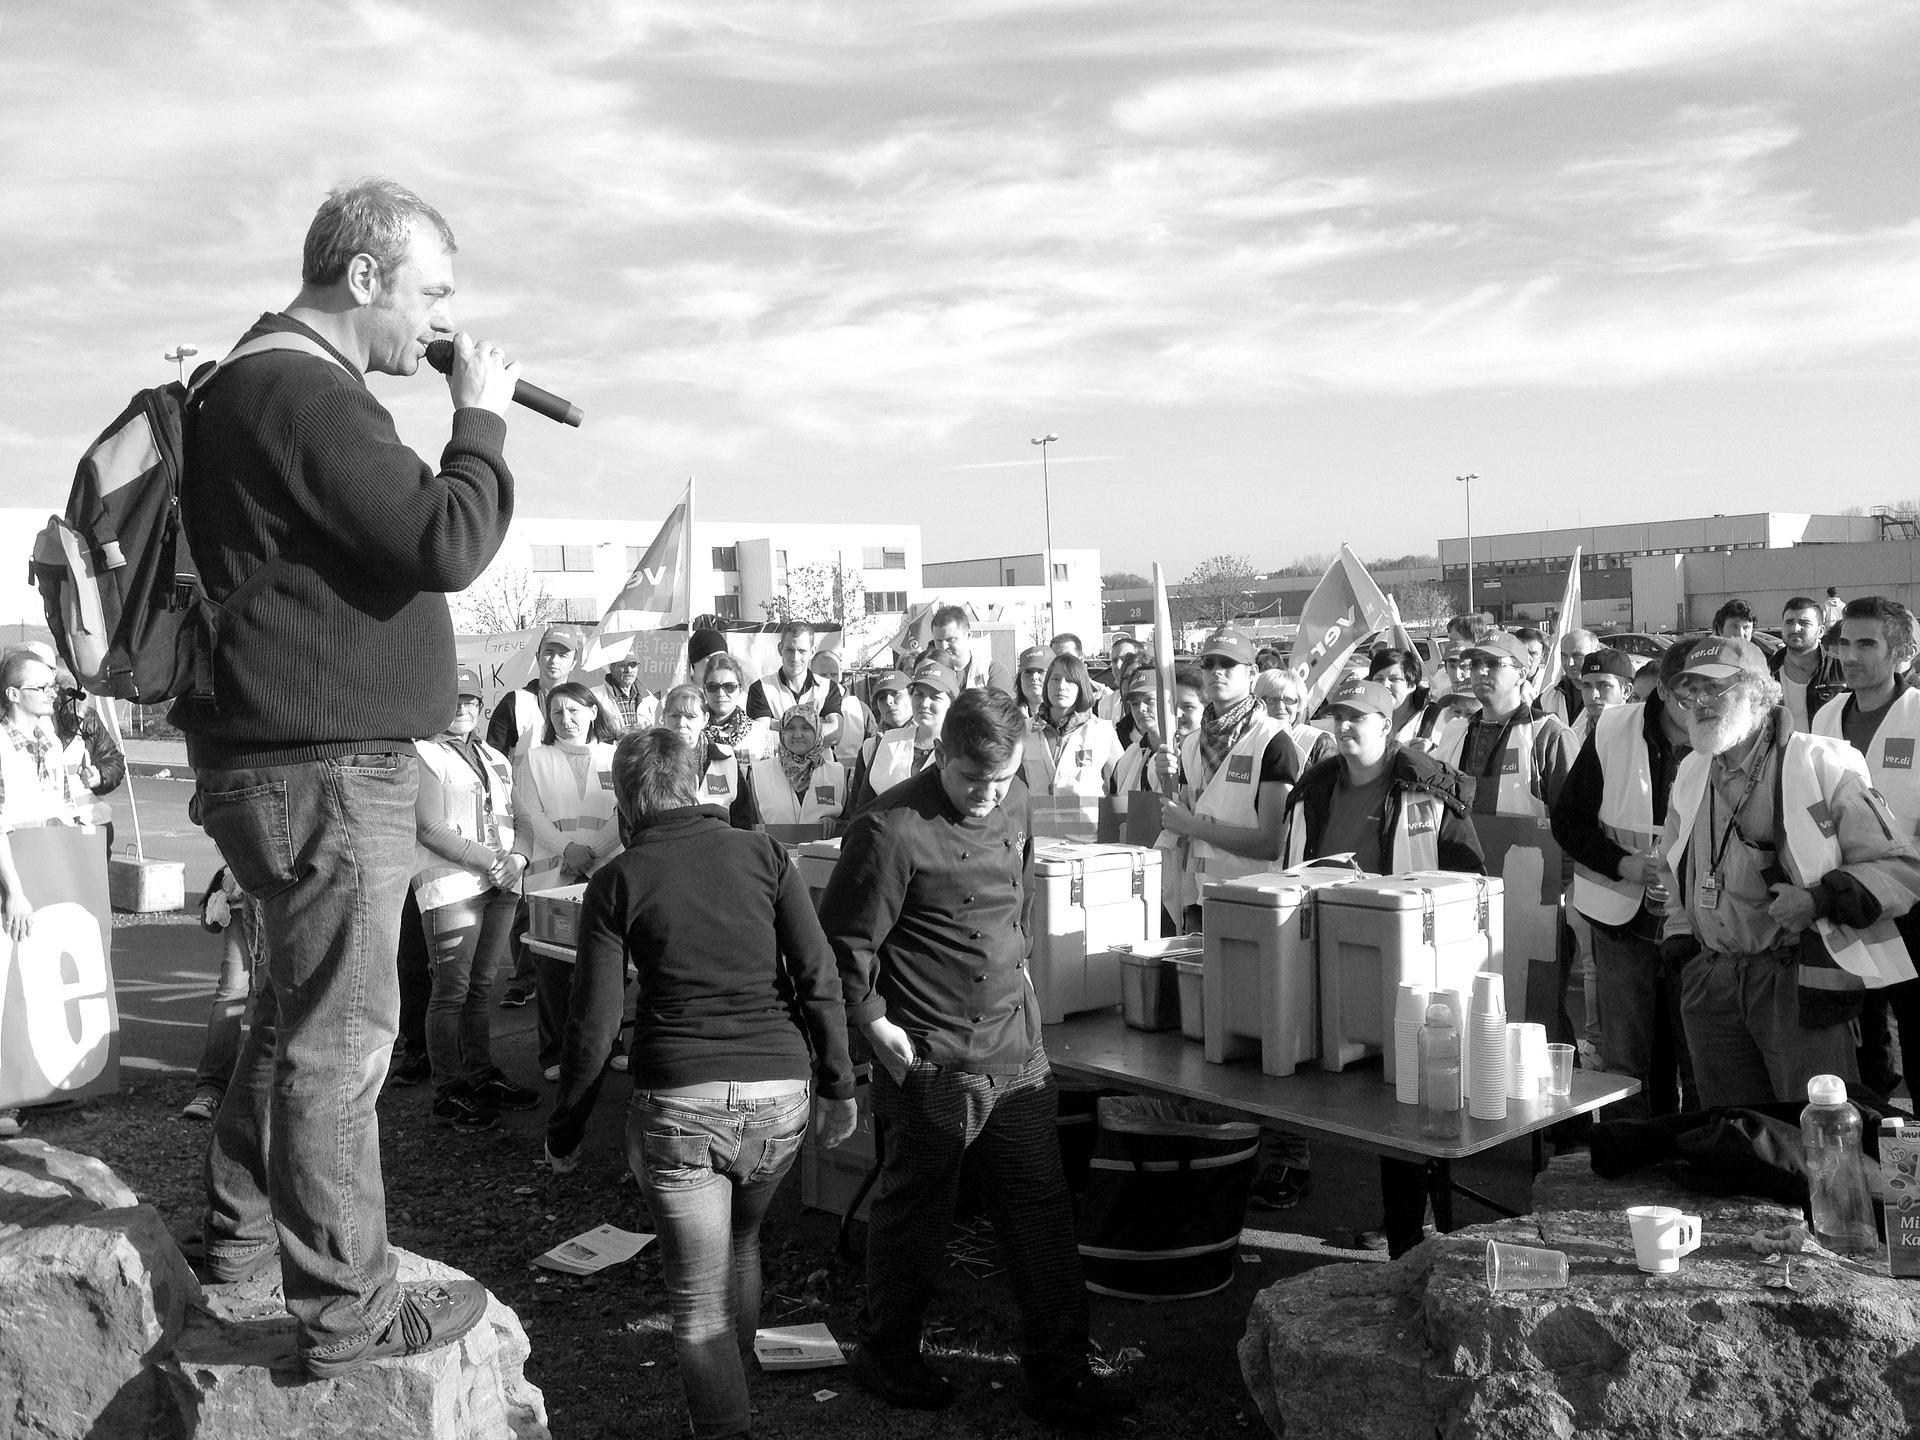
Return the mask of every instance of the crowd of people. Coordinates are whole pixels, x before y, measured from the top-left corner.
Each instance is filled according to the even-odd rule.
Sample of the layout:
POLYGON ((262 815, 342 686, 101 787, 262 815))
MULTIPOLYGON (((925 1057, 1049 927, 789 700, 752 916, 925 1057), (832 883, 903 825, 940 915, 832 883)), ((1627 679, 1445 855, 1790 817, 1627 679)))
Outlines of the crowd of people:
MULTIPOLYGON (((275 343, 226 368, 197 397, 182 518, 209 591, 223 605, 215 706, 182 699, 197 819, 222 851, 204 920, 227 937, 197 1088, 187 1113, 210 1122, 201 1272, 211 1283, 277 1273, 311 1376, 339 1377, 381 1358, 447 1345, 480 1321, 486 1291, 474 1281, 401 1282, 386 1235, 375 1100, 386 1083, 431 1085, 431 1118, 456 1132, 496 1125, 500 1111, 543 1104, 495 1063, 491 997, 537 1006, 540 1077, 553 1087, 542 1158, 572 1172, 606 1075, 631 1074, 626 1156, 652 1211, 694 1434, 745 1436, 752 1429, 744 1359, 759 1317, 759 1228, 810 1127, 821 1145, 843 1142, 855 1127, 856 1044, 872 1052, 872 1106, 885 1128, 851 1375, 893 1405, 938 1409, 955 1387, 921 1350, 963 1172, 980 1182, 1021 1314, 1022 1404, 1032 1416, 1079 1427, 1127 1413, 1132 1400, 1090 1365, 1086 1293, 1056 1133, 1057 1083, 1040 1032, 1025 931, 1035 843, 1092 835, 1117 816, 1163 851, 1162 929, 1197 929, 1206 883, 1338 857, 1366 871, 1498 872, 1517 835, 1552 836, 1568 895, 1553 911, 1555 1016, 1594 1065, 1643 1082, 1627 1114, 1796 1099, 1819 1071, 1884 1091, 1920 1070, 1919 637, 1898 601, 1793 598, 1771 658, 1749 605, 1642 665, 1586 633, 1455 621, 1431 661, 1415 648, 1363 647, 1334 679, 1318 709, 1285 655, 1225 627, 1173 665, 1164 714, 1153 658, 1130 639, 1113 644, 1097 681, 1076 635, 1024 651, 1009 670, 948 605, 932 614, 926 651, 854 689, 806 624, 781 629, 778 667, 753 675, 714 631, 689 636, 685 683, 650 694, 630 659, 581 670, 585 638, 572 626, 547 628, 532 678, 482 718, 484 690, 457 660, 444 599, 486 568, 514 511, 504 420, 517 369, 453 327, 451 230, 411 192, 378 180, 336 190, 314 216, 300 289, 248 332, 275 343), (365 386, 366 373, 414 374, 427 341, 453 342, 451 434, 437 470, 409 451, 365 386), (528 896, 587 881, 571 959, 528 941, 528 896), (839 833, 842 856, 816 908, 785 842, 839 833), (383 655, 407 685, 364 684, 364 657, 383 655)), ((19 648, 0 658, 0 915, 14 940, 33 923, 6 837, 10 829, 92 819, 124 771, 96 722, 61 713, 61 681, 50 653, 19 648)), ((1430 1175, 1382 1163, 1382 1227, 1368 1238, 1398 1252, 1419 1239, 1430 1175)), ((1285 1207, 1308 1193, 1311 1153, 1302 1137, 1269 1128, 1258 1203, 1285 1207)), ((1511 936, 1533 922, 1531 897, 1507 896, 1511 936)))

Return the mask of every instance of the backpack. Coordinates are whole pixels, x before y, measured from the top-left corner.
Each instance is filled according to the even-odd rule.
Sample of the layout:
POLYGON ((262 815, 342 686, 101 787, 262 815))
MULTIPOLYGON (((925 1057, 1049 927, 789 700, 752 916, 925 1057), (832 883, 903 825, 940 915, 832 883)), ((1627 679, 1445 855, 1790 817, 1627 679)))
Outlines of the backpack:
POLYGON ((36 540, 30 565, 59 654, 88 692, 149 705, 191 694, 208 709, 214 703, 212 658, 221 607, 207 595, 186 541, 180 506, 185 424, 207 383, 226 366, 249 356, 274 350, 296 350, 340 363, 318 343, 298 333, 276 332, 245 342, 185 385, 177 381, 140 391, 87 450, 79 462, 64 516, 52 516, 36 540))

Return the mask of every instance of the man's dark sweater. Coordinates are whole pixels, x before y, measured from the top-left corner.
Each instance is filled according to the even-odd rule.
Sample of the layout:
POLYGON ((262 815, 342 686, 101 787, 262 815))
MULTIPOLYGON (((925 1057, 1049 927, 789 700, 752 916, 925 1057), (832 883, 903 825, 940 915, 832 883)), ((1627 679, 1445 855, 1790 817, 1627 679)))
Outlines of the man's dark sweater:
POLYGON ((821 904, 820 919, 841 969, 849 1023, 863 1025, 883 1016, 908 1032, 919 1054, 935 1065, 985 1075, 1017 1075, 1040 1043, 1039 1011, 1025 969, 1029 948, 1026 910, 1033 851, 1026 785, 1016 778, 1005 800, 985 818, 964 817, 949 800, 936 765, 887 790, 853 821, 821 904))
POLYGON ((671 809, 635 822, 631 846, 593 877, 585 895, 558 1091, 547 1140, 554 1155, 569 1156, 580 1143, 621 1018, 627 958, 638 971, 632 1074, 636 1089, 673 1088, 712 1082, 817 1078, 820 1097, 848 1100, 855 1093, 838 974, 804 883, 782 845, 763 834, 733 829, 719 806, 671 809))
MULTIPOLYGON (((347 356, 338 365, 298 351, 275 351, 243 359, 211 381, 187 432, 183 514, 189 545, 209 593, 222 607, 214 658, 216 713, 204 714, 190 697, 175 704, 170 719, 187 734, 190 761, 196 768, 225 769, 288 764, 355 753, 404 750, 414 737, 438 734, 455 708, 455 648, 445 595, 472 584, 497 552, 513 512, 513 481, 502 454, 506 422, 486 409, 458 408, 438 475, 407 447, 347 356)), ((311 329, 284 315, 267 314, 244 337, 291 330, 326 345, 311 329)))

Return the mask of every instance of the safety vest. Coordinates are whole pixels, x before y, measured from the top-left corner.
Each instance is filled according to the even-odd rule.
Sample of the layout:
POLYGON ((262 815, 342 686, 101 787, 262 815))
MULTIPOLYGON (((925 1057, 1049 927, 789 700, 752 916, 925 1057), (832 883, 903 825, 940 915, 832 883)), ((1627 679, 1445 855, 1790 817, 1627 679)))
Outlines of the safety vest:
MULTIPOLYGON (((1399 792, 1399 802, 1386 853, 1386 874, 1399 875, 1439 869, 1438 837, 1444 816, 1444 803, 1430 791, 1417 787, 1407 787, 1399 792)), ((1287 833, 1283 864, 1287 866, 1299 865, 1314 857, 1307 857, 1306 806, 1302 803, 1293 806, 1287 833)))
MULTIPOLYGON (((1534 756, 1533 740, 1541 720, 1530 718, 1523 709, 1509 726, 1506 751, 1499 759, 1494 777, 1476 776, 1482 784, 1489 777, 1496 782, 1495 815, 1544 818, 1548 811, 1543 797, 1534 756)), ((1446 722, 1436 746, 1437 757, 1456 769, 1460 769, 1470 722, 1467 718, 1457 717, 1446 722)))
POLYGON ((53 824, 90 824, 104 818, 99 812, 108 808, 98 804, 80 778, 79 770, 86 757, 84 742, 77 736, 64 747, 49 733, 54 749, 49 768, 53 773, 44 781, 34 759, 9 726, 0 723, 0 782, 6 787, 0 797, 0 820, 13 827, 53 824))
MULTIPOLYGON (((1270 741, 1284 729, 1281 723, 1257 707, 1247 729, 1206 783, 1191 808, 1196 816, 1208 816, 1226 825, 1257 829, 1259 822, 1256 806, 1261 764, 1270 741)), ((1191 840, 1190 869, 1194 877, 1204 876, 1207 882, 1220 881, 1271 871, 1273 862, 1249 859, 1229 853, 1195 837, 1191 840)), ((1201 771, 1200 731, 1187 735, 1181 745, 1182 771, 1189 777, 1201 771)), ((1191 793, 1191 781, 1184 788, 1191 793)))
POLYGON ((1064 838, 1092 838, 1098 831, 1099 799, 1106 791, 1108 765, 1118 759, 1122 747, 1111 724, 1089 712, 1066 738, 1057 761, 1037 718, 1033 721, 1024 749, 1023 774, 1030 793, 1030 816, 1034 835, 1064 838))
MULTIPOLYGON (((1785 840, 1785 853, 1778 857, 1794 884, 1809 888, 1843 862, 1831 809, 1841 780, 1849 773, 1870 784, 1872 778, 1865 759, 1849 744, 1830 736, 1794 732, 1780 755, 1780 830, 1785 840)), ((1884 918, 1869 927, 1857 930, 1823 919, 1814 922, 1827 950, 1840 969, 1870 990, 1916 978, 1916 969, 1892 919, 1884 918)), ((1675 778, 1669 804, 1669 819, 1678 834, 1667 857, 1674 874, 1678 874, 1708 787, 1711 758, 1695 751, 1684 760, 1675 778)), ((1824 967, 1801 965, 1800 984, 1830 990, 1840 978, 1824 967)))
POLYGON ((1116 763, 1111 782, 1111 793, 1118 795, 1134 791, 1154 789, 1149 762, 1152 754, 1137 743, 1128 746, 1116 763))
MULTIPOLYGON (((597 742, 589 744, 589 771, 584 795, 580 790, 567 755, 556 745, 536 745, 526 754, 525 762, 534 800, 564 841, 591 844, 616 813, 611 771, 613 747, 597 742)), ((525 874, 525 889, 532 893, 561 887, 562 852, 548 848, 536 834, 530 834, 532 858, 525 874)))
MULTIPOLYGON (((1645 853, 1657 847, 1660 835, 1654 817, 1652 773, 1644 737, 1645 703, 1635 702, 1607 708, 1601 714, 1593 732, 1593 745, 1602 770, 1603 788, 1597 819, 1604 835, 1629 853, 1645 853)), ((1605 925, 1625 925, 1639 913, 1645 898, 1644 886, 1604 875, 1576 861, 1571 902, 1580 913, 1605 925)))
MULTIPOLYGON (((438 782, 443 803, 443 820, 463 838, 501 853, 511 850, 514 838, 511 772, 507 758, 483 743, 477 747, 492 779, 485 787, 471 765, 438 739, 414 742, 421 761, 438 782)), ((418 907, 424 912, 456 901, 486 894, 493 887, 485 874, 453 862, 416 842, 416 870, 412 882, 418 907)))
MULTIPOLYGON (((1872 782, 1909 835, 1920 834, 1920 767, 1916 767, 1916 748, 1920 746, 1920 691, 1902 686, 1892 701, 1864 757, 1872 782)), ((1820 708, 1811 727, 1812 733, 1844 741, 1843 721, 1852 694, 1844 692, 1820 708)))
POLYGON ((812 703, 817 714, 826 700, 831 683, 808 671, 808 682, 798 699, 787 689, 783 673, 777 669, 758 680, 762 695, 776 721, 800 703, 812 703))
POLYGON ((591 687, 591 693, 611 722, 616 733, 649 729, 658 721, 659 700, 635 681, 640 693, 637 700, 634 719, 630 727, 627 723, 619 702, 608 682, 603 682, 591 687))
POLYGON ((888 732, 878 739, 866 778, 875 797, 912 777, 914 770, 916 726, 910 724, 888 732))
POLYGON ((852 695, 842 692, 839 734, 835 742, 835 754, 842 764, 851 768, 859 754, 866 737, 869 712, 866 706, 852 695))
POLYGON ((777 755, 754 762, 751 770, 752 782, 762 822, 771 825, 806 825, 838 817, 843 811, 846 800, 846 771, 837 760, 822 764, 809 779, 804 797, 796 796, 777 755))

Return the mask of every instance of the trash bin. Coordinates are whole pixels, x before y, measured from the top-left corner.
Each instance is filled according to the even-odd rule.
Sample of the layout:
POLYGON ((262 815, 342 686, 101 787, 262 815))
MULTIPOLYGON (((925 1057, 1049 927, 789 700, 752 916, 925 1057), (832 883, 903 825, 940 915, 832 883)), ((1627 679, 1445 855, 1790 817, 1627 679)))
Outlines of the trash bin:
POLYGON ((1217 1292, 1232 1283, 1244 1213, 1258 1160, 1259 1131, 1255 1123, 1214 1117, 1219 1113, 1191 1102, 1124 1095, 1102 1098, 1087 1186, 1079 1207, 1079 1249, 1088 1288, 1096 1293, 1143 1300, 1191 1299, 1217 1292))

